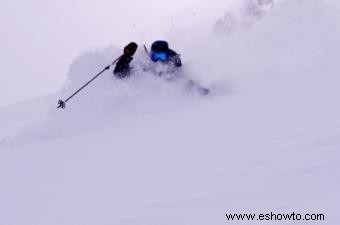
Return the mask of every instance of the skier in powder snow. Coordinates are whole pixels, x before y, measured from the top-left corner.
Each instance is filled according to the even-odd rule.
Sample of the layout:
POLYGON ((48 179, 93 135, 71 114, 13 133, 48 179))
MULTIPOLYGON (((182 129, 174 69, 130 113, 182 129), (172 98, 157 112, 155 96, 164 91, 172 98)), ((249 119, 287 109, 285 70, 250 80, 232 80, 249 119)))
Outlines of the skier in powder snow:
MULTIPOLYGON (((93 81, 107 70, 109 70, 111 66, 116 63, 115 69, 113 70, 113 74, 117 77, 121 79, 125 78, 130 76, 131 71, 130 64, 136 51, 138 47, 137 43, 132 42, 124 47, 124 53, 119 58, 115 60, 84 85, 68 98, 65 100, 58 100, 58 108, 65 108, 68 101, 83 89, 93 81)), ((182 66, 180 55, 171 49, 169 47, 167 41, 157 41, 152 44, 151 52, 150 54, 145 45, 144 46, 146 52, 156 67, 160 65, 167 67, 178 68, 182 66)), ((183 76, 179 76, 172 68, 172 70, 158 71, 155 70, 159 76, 165 77, 168 81, 183 80, 187 90, 197 90, 201 95, 206 95, 211 91, 208 89, 200 86, 192 80, 183 76), (175 75, 171 78, 167 78, 166 75, 172 73, 175 75)))
MULTIPOLYGON (((201 86, 189 78, 187 78, 178 73, 178 69, 182 66, 180 55, 170 48, 166 41, 156 41, 152 44, 150 53, 146 46, 144 46, 146 52, 150 59, 150 63, 143 69, 146 71, 152 71, 153 73, 163 77, 169 81, 182 81, 184 84, 187 90, 196 90, 203 95, 207 95, 210 91, 210 90, 201 86)), ((117 63, 115 68, 113 72, 115 76, 121 79, 129 77, 131 73, 131 69, 130 64, 133 59, 133 56, 137 49, 137 43, 132 42, 124 48, 124 53, 121 57, 117 63)))
MULTIPOLYGON (((150 54, 147 49, 145 49, 150 58, 153 63, 161 63, 162 65, 166 65, 173 68, 177 68, 182 66, 182 61, 181 63, 180 55, 175 52, 174 50, 170 49, 168 43, 165 41, 155 41, 152 45, 150 54)), ((114 75, 119 78, 124 78, 129 76, 131 71, 130 64, 133 59, 132 55, 133 56, 137 49, 137 44, 133 42, 129 43, 124 49, 124 53, 118 62, 114 70, 114 75)))

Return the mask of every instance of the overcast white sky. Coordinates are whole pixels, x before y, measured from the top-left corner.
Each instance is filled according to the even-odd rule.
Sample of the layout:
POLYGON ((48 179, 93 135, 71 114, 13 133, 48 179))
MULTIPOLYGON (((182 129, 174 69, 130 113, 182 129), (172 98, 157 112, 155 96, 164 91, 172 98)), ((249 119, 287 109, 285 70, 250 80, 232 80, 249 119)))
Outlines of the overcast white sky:
MULTIPOLYGON (((176 0, 172 1, 142 0, 128 0, 124 1, 112 0, 60 0, 56 1, 46 0, 1 0, 0 17, 1 40, 0 45, 0 66, 1 70, 0 95, 0 106, 5 105, 25 99, 47 94, 58 90, 65 80, 69 66, 77 55, 90 49, 98 49, 113 45, 122 46, 132 40, 139 42, 150 42, 158 38, 166 38, 171 30, 204 23, 208 26, 225 13, 228 4, 226 0, 214 0, 213 2, 204 0, 176 0)), ((175 36, 187 35, 179 33, 175 36)))

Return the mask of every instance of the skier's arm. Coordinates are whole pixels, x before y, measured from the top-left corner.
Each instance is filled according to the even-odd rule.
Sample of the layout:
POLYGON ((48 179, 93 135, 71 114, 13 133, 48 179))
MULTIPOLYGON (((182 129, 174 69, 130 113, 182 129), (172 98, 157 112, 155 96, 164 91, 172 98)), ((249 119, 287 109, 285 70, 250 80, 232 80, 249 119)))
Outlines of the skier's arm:
POLYGON ((121 57, 117 63, 113 73, 120 78, 122 78, 128 76, 130 71, 130 67, 129 64, 133 59, 132 55, 133 56, 137 49, 137 44, 133 42, 130 42, 124 49, 124 53, 121 57))

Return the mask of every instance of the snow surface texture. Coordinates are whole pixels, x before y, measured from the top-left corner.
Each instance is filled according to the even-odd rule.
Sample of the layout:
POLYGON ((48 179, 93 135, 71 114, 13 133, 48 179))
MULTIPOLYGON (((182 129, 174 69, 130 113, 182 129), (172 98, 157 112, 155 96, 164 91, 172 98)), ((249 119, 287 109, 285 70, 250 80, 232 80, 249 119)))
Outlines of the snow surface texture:
POLYGON ((185 30, 197 36, 177 37, 172 47, 181 53, 184 60, 183 74, 217 91, 211 97, 201 98, 191 92, 186 92, 181 83, 168 83, 138 68, 148 59, 140 48, 133 63, 136 76, 128 80, 120 81, 107 72, 67 105, 64 111, 55 111, 56 98, 65 97, 112 61, 122 51, 115 47, 109 47, 103 50, 87 52, 78 57, 69 70, 69 81, 57 96, 51 96, 2 108, 0 112, 2 126, 0 130, 0 224, 12 225, 109 224, 277 224, 339 224, 340 195, 339 166, 340 133, 339 80, 340 26, 339 14, 328 2, 319 0, 290 1, 267 12, 265 16, 256 17, 248 28, 236 29, 227 37, 223 34, 208 34, 194 27, 185 30), (234 222, 226 220, 225 213, 324 213, 326 221, 234 222))

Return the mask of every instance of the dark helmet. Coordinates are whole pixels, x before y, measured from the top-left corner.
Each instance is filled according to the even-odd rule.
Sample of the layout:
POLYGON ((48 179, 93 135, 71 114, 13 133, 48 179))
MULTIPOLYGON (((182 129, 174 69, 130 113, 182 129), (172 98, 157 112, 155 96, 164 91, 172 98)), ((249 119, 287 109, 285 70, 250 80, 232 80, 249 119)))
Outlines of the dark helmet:
POLYGON ((157 62, 157 61, 161 61, 165 62, 169 60, 169 46, 167 42, 165 41, 156 41, 152 44, 151 48, 151 52, 150 56, 152 61, 157 62))
POLYGON ((169 48, 169 46, 167 42, 165 41, 163 41, 159 40, 161 41, 156 41, 152 44, 151 49, 152 52, 168 52, 169 48))

